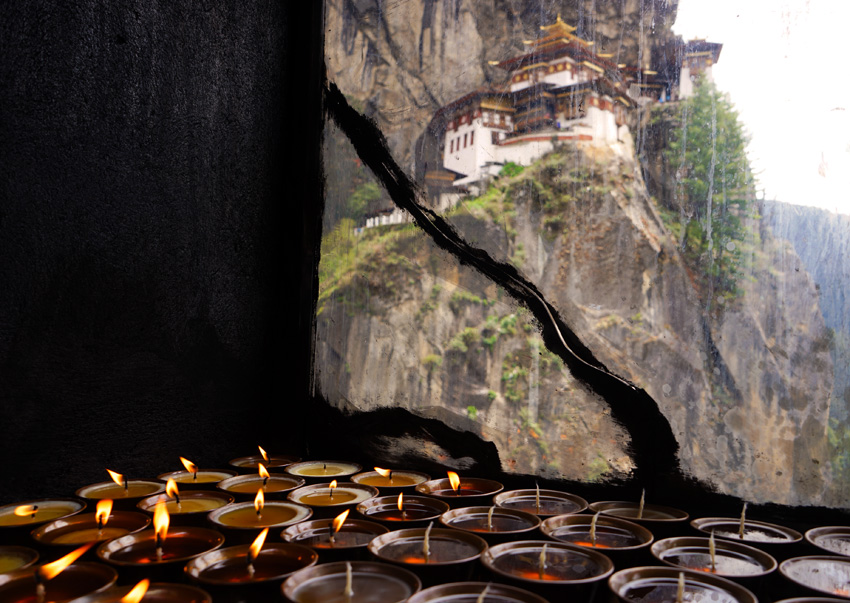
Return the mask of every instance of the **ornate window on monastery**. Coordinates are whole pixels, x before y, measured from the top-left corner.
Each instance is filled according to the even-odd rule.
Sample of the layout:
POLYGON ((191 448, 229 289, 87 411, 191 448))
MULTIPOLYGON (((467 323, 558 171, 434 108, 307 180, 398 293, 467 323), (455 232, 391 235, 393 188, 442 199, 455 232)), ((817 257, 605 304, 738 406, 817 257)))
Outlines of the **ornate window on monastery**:
MULTIPOLYGON (((668 471, 751 501, 839 506, 850 504, 850 296, 850 204, 850 110, 847 78, 810 73, 834 54, 850 13, 845 3, 787 0, 780 12, 763 3, 643 2, 448 3, 384 3, 326 0, 326 62, 332 100, 325 140, 326 198, 315 350, 314 389, 332 404, 355 413, 391 407, 438 420, 494 448, 505 471, 585 481, 642 479, 648 471, 668 471), (383 136, 356 140, 352 120, 376 124, 383 136), (805 72, 819 88, 787 85, 785 74, 805 72), (568 78, 560 66, 570 61, 577 65, 568 78), (457 126, 464 123, 462 155, 457 126)), ((387 450, 429 456, 459 467, 470 461, 416 441, 386 441, 387 450)))

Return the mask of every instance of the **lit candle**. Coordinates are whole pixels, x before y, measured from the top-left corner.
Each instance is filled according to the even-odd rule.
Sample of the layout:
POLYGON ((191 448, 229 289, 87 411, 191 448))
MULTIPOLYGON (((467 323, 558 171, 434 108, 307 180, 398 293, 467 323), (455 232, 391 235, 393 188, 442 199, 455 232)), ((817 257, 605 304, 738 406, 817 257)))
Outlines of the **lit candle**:
POLYGON ((69 603, 141 603, 142 601, 154 603, 212 603, 212 599, 208 593, 196 587, 182 584, 168 583, 150 583, 149 579, 145 579, 133 586, 117 586, 102 592, 75 599, 69 603), (143 587, 145 592, 141 595, 143 587))
POLYGON ((110 564, 126 568, 138 568, 145 567, 147 572, 167 573, 170 566, 175 566, 205 552, 219 548, 224 542, 224 536, 217 531, 198 527, 170 526, 170 518, 165 501, 160 499, 155 508, 153 518, 153 529, 145 530, 107 541, 100 545, 97 551, 98 557, 110 564))
POLYGON ((288 499, 294 502, 310 506, 318 517, 334 517, 346 508, 352 508, 366 500, 373 498, 378 494, 378 490, 371 486, 349 482, 337 483, 335 479, 332 483, 323 483, 306 486, 289 492, 288 499))
POLYGON ((40 566, 34 573, 35 583, 35 595, 37 602, 42 603, 47 600, 47 590, 46 583, 57 576, 92 547, 94 543, 87 543, 57 560, 40 566))
POLYGON ((398 471, 389 470, 377 467, 374 467, 374 471, 361 473, 352 476, 351 481, 376 487, 383 491, 391 492, 397 490, 409 489, 430 479, 428 475, 419 472, 398 470, 398 471))
POLYGON ((32 538, 40 544, 47 546, 54 550, 60 551, 69 547, 91 542, 103 541, 122 536, 142 530, 149 526, 151 522, 150 518, 140 513, 129 511, 112 511, 111 500, 105 499, 98 502, 96 513, 86 513, 60 519, 41 526, 32 532, 32 538))
POLYGON ((453 507, 468 506, 483 502, 502 490, 503 486, 499 482, 478 478, 461 478, 456 472, 448 472, 448 478, 427 481, 416 486, 416 491, 421 494, 438 497, 453 507))
POLYGON ((216 486, 219 490, 229 493, 239 499, 245 500, 253 497, 258 489, 262 489, 267 498, 283 498, 291 491, 304 485, 305 479, 288 475, 274 474, 266 472, 263 476, 259 472, 251 475, 241 475, 223 480, 216 486))
POLYGON ((234 501, 234 497, 223 492, 216 492, 200 490, 190 491, 181 493, 177 490, 175 484, 175 489, 168 493, 169 499, 165 499, 162 495, 151 496, 141 500, 137 505, 139 509, 152 514, 158 502, 164 499, 166 508, 170 515, 172 523, 183 525, 194 523, 199 524, 205 522, 205 514, 211 511, 222 507, 234 501))
POLYGON ((356 510, 367 519, 377 521, 386 525, 394 525, 401 524, 405 527, 424 527, 428 521, 436 519, 449 510, 449 505, 441 500, 434 498, 422 496, 406 496, 401 492, 398 498, 390 496, 369 499, 357 505, 356 510))
POLYGON ((169 472, 159 475, 158 479, 166 482, 170 479, 174 480, 184 489, 191 490, 207 488, 224 480, 236 475, 236 471, 215 469, 199 469, 193 465, 194 469, 193 471, 186 470, 169 472))
POLYGON ((242 473, 256 473, 261 462, 269 471, 280 470, 294 463, 300 462, 301 458, 287 455, 270 454, 258 446, 262 453, 232 459, 228 464, 242 473))
POLYGON ((296 571, 316 564, 318 557, 315 552, 304 546, 288 543, 265 543, 269 528, 265 528, 250 545, 242 545, 224 548, 196 557, 187 564, 185 571, 192 579, 200 583, 211 592, 216 599, 233 600, 238 593, 240 600, 267 600, 276 599, 280 592, 277 584, 296 571))
POLYGON ((76 493, 79 497, 90 500, 113 499, 116 506, 126 509, 132 508, 143 497, 164 492, 165 486, 162 482, 147 480, 129 480, 123 475, 107 469, 112 481, 89 485, 79 489, 76 493))
POLYGON ((180 457, 180 460, 186 469, 186 471, 192 475, 192 481, 197 481, 198 468, 194 463, 183 457, 180 457))
POLYGON ((77 499, 65 498, 38 500, 0 506, 0 536, 5 535, 7 528, 15 528, 19 526, 31 529, 33 526, 76 514, 82 512, 85 508, 85 503, 77 499))
POLYGON ((347 510, 333 519, 321 519, 296 523, 285 528, 280 535, 284 541, 301 544, 316 550, 322 562, 351 559, 367 552, 366 547, 373 538, 389 531, 385 526, 369 521, 350 519, 347 510))
POLYGON ((258 491, 258 497, 253 502, 234 503, 208 513, 208 520, 219 529, 226 533, 229 541, 248 543, 264 528, 282 528, 306 520, 312 515, 312 511, 309 507, 291 502, 279 501, 263 501, 259 495, 263 491, 258 491))

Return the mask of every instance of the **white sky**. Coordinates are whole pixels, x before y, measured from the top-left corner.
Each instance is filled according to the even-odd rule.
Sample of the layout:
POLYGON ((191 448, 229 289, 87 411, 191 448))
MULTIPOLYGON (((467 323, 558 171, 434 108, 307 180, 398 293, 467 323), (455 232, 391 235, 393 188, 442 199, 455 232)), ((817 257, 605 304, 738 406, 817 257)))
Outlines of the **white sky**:
POLYGON ((697 37, 724 44, 721 55, 713 71, 716 84, 723 91, 728 92, 751 136, 749 152, 765 197, 802 205, 813 205, 850 215, 850 74, 847 39, 850 28, 850 0, 680 0, 675 31, 687 39, 697 37))

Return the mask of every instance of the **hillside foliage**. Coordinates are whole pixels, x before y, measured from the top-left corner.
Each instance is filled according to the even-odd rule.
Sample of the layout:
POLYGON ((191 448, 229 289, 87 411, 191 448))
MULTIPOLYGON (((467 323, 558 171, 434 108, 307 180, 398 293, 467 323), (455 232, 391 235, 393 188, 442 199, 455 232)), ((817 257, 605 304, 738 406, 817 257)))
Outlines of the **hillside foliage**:
POLYGON ((662 214, 668 226, 677 237, 686 261, 701 280, 703 297, 709 301, 717 297, 734 298, 739 294, 737 283, 742 273, 741 268, 743 247, 753 234, 747 220, 753 217, 752 203, 754 199, 755 181, 746 150, 748 140, 736 110, 726 96, 720 93, 712 83, 700 79, 696 84, 694 96, 679 103, 672 110, 662 105, 653 117, 653 123, 668 119, 668 137, 663 154, 664 162, 673 179, 672 193, 662 199, 662 214))

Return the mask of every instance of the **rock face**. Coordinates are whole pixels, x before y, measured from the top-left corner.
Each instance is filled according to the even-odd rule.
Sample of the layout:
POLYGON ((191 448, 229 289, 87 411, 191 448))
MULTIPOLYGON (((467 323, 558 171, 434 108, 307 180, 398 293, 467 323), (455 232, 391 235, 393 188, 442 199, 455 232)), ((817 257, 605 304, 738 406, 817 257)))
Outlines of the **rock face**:
POLYGON ((764 201, 762 213, 777 237, 788 240, 793 246, 805 269, 811 276, 819 292, 820 306, 827 327, 833 330, 835 343, 832 348, 835 367, 835 381, 830 415, 845 423, 850 415, 850 336, 850 237, 850 216, 842 215, 817 208, 798 206, 772 201, 764 201))
MULTIPOLYGON (((583 152, 564 147, 516 177, 501 179, 479 199, 471 200, 448 217, 465 238, 499 259, 510 261, 535 282, 581 339, 608 368, 646 390, 659 404, 679 441, 681 466, 700 479, 746 499, 799 504, 821 503, 826 483, 826 427, 833 374, 827 339, 814 285, 789 245, 774 240, 763 223, 755 227, 739 297, 721 312, 708 317, 675 242, 658 217, 631 156, 614 148, 583 152)), ((523 328, 522 312, 504 304, 493 284, 442 258, 414 228, 396 232, 370 232, 350 241, 359 257, 349 275, 328 287, 318 326, 317 387, 330 400, 344 400, 360 410, 391 404, 426 413, 432 406, 467 418, 460 422, 496 442, 506 469, 550 473, 578 479, 621 474, 630 467, 622 452, 628 436, 606 419, 606 404, 572 380, 568 372, 539 347, 533 325, 523 328)))
POLYGON ((577 26, 577 35, 594 42, 598 53, 612 53, 612 61, 649 66, 654 50, 668 43, 673 37, 670 28, 675 17, 679 0, 623 0, 616 2, 601 2, 597 0, 569 0, 557 2, 538 0, 518 2, 510 0, 409 0, 402 2, 386 2, 382 0, 328 0, 326 16, 326 60, 329 78, 348 96, 363 105, 365 113, 375 119, 385 133, 397 160, 412 173, 416 143, 437 108, 482 85, 499 81, 506 75, 488 61, 500 61, 523 52, 522 40, 536 39, 541 25, 552 24, 559 13, 566 22, 577 26))
MULTIPOLYGON (((468 199, 448 217, 466 239, 495 258, 511 262, 538 287, 587 347, 612 371, 646 390, 657 402, 679 441, 682 468, 704 482, 752 501, 811 504, 831 501, 826 431, 833 380, 828 334, 819 308, 816 288, 791 246, 774 238, 766 221, 750 223, 740 295, 710 312, 697 293, 696 281, 650 199, 632 149, 624 145, 587 152, 564 147, 518 175, 500 179, 478 199, 468 199)), ((331 402, 354 410, 399 405, 477 432, 497 445, 505 469, 581 479, 626 475, 632 465, 626 453, 629 435, 611 420, 605 402, 584 387, 540 344, 539 331, 529 317, 502 297, 497 286, 452 260, 412 226, 372 230, 353 237, 342 223, 324 244, 315 372, 316 389, 331 402)), ((649 64, 654 49, 668 44, 677 2, 625 0, 616 4, 579 0, 567 3, 449 0, 412 0, 404 3, 328 0, 326 45, 329 78, 382 127, 397 159, 412 172, 417 144, 436 107, 498 77, 487 63, 520 53, 519 41, 533 37, 540 24, 553 22, 557 13, 621 62, 649 64)))

